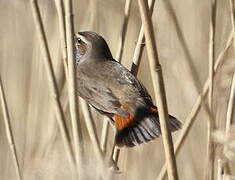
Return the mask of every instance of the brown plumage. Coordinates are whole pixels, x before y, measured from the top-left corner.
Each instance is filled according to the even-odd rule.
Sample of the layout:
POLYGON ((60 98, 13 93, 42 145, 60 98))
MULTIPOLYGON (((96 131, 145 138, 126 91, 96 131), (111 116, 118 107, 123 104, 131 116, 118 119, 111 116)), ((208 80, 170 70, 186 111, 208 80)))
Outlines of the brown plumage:
MULTIPOLYGON (((113 59, 111 53, 107 44, 103 38, 94 32, 79 32, 76 36, 75 40, 76 68, 77 90, 78 95, 85 99, 86 101, 101 113, 106 115, 113 119, 115 125, 117 130, 116 139, 116 145, 131 147, 151 140, 157 137, 161 134, 160 129, 158 113, 157 109, 153 104, 151 97, 144 86, 133 76, 129 70, 113 59)), ((174 131, 180 128, 181 123, 172 116, 169 115, 170 125, 171 131, 174 131)))

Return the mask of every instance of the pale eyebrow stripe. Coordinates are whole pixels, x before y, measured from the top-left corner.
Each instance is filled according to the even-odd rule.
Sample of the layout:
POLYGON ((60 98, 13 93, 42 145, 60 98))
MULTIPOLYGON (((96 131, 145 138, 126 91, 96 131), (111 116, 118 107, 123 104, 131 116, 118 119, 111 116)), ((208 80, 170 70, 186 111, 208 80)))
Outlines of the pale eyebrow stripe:
POLYGON ((86 43, 88 43, 88 42, 85 37, 77 33, 76 36, 78 38, 82 38, 80 39, 86 43))

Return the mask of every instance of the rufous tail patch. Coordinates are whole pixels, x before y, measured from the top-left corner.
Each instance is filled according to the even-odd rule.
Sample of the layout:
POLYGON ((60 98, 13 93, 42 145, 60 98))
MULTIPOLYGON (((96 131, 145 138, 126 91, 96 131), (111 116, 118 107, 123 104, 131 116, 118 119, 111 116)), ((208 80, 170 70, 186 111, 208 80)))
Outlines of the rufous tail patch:
POLYGON ((158 108, 156 107, 151 107, 150 110, 152 112, 158 112, 158 108))
POLYGON ((114 117, 115 121, 115 125, 118 130, 121 130, 127 127, 132 125, 134 121, 134 116, 130 114, 129 113, 128 117, 123 117, 115 114, 114 117))

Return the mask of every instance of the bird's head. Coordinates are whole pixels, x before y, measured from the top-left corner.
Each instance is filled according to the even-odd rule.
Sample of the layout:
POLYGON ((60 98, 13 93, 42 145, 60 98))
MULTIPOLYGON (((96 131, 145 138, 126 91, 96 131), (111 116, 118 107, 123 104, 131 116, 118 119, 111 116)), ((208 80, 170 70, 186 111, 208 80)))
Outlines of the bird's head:
POLYGON ((101 36, 94 32, 86 31, 82 32, 78 32, 75 36, 75 52, 76 64, 78 64, 87 61, 97 59, 97 60, 104 59, 112 59, 112 55, 108 46, 105 40, 101 36))

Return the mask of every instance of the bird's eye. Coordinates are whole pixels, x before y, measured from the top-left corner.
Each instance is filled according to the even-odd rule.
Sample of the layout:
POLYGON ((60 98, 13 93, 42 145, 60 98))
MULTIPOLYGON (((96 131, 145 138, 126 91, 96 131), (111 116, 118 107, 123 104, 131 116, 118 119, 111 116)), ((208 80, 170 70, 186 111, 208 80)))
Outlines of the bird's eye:
POLYGON ((77 38, 77 42, 79 45, 82 41, 81 38, 77 38))

